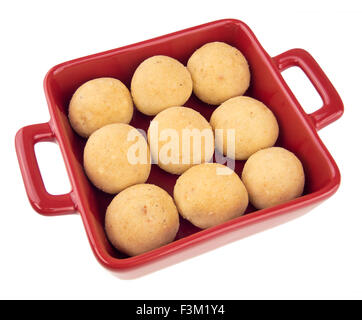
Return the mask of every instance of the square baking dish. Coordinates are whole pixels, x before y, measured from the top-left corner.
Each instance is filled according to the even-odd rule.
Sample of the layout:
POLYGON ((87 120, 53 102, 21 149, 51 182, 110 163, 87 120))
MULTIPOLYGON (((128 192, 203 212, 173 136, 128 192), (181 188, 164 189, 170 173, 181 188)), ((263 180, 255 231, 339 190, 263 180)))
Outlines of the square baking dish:
MULTIPOLYGON (((18 131, 15 141, 19 163, 27 194, 33 208, 41 214, 49 216, 79 212, 83 221, 90 245, 97 259, 102 265, 122 278, 134 278, 194 256, 233 241, 290 220, 307 212, 335 193, 340 183, 340 175, 337 165, 319 138, 317 131, 340 117, 343 112, 343 104, 338 94, 322 70, 310 54, 301 49, 293 49, 272 58, 267 54, 247 25, 240 21, 232 19, 225 19, 201 25, 146 41, 66 62, 53 67, 47 74, 44 81, 44 87, 51 118, 49 122, 27 126, 18 131), (186 64, 188 59, 195 50, 208 42, 222 41, 238 48, 248 60, 251 71, 251 85, 246 94, 260 100, 268 106, 277 117, 280 128, 280 135, 276 145, 282 146, 295 153, 303 163, 306 176, 306 183, 303 196, 287 203, 263 210, 257 210, 250 205, 243 216, 206 230, 199 229, 181 218, 179 231, 175 240, 169 244, 138 256, 129 257, 115 250, 107 239, 104 229, 104 217, 106 208, 113 197, 98 190, 89 182, 83 170, 83 150, 86 140, 78 136, 71 128, 67 118, 68 106, 71 96, 80 85, 89 80, 99 77, 115 77, 129 87, 133 73, 138 65, 145 59, 154 55, 168 55, 186 64), (39 170, 33 146, 41 141, 53 141, 59 144, 66 166, 72 188, 70 193, 62 195, 51 195, 46 190, 39 170), (323 106, 309 115, 304 111, 281 76, 282 71, 293 66, 298 66, 303 70, 322 98, 323 106)), ((159 185, 172 195, 175 182, 178 176, 169 174, 153 165, 150 176, 147 182, 159 185)), ((193 95, 185 105, 199 111, 208 121, 215 107, 205 105, 193 95)), ((131 125, 146 131, 152 118, 142 114, 135 110, 131 125)), ((235 171, 240 176, 245 161, 236 161, 235 171)))

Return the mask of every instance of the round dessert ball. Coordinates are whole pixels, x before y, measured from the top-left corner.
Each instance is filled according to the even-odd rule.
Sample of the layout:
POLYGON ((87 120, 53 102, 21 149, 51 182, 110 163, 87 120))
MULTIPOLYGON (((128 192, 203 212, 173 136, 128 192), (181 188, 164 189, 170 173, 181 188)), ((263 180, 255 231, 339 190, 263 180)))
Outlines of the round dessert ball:
POLYGON ((236 173, 227 167, 216 163, 199 164, 191 168, 181 175, 176 182, 174 189, 174 198, 178 209, 181 215, 197 227, 205 229, 222 223, 242 215, 247 207, 248 203, 248 195, 245 186, 236 173))
POLYGON ((273 146, 278 138, 279 130, 278 123, 272 111, 265 106, 262 102, 252 98, 244 96, 240 96, 229 99, 219 106, 213 113, 210 120, 210 124, 215 131, 215 142, 217 150, 225 155, 229 152, 229 157, 239 160, 243 160, 247 159, 254 153, 261 149, 273 146), (228 145, 228 135, 231 137, 234 135, 235 139, 231 138, 230 145, 228 145), (234 148, 234 140, 235 142, 235 151, 234 148))
POLYGON ((277 147, 273 147, 258 151, 247 160, 242 173, 242 179, 249 193, 250 201, 256 209, 261 209, 271 207, 299 197, 303 193, 305 178, 302 163, 293 153, 283 148, 277 147))
POLYGON ((148 137, 152 158, 158 165, 162 169, 173 174, 181 174, 192 166, 201 163, 207 162, 212 158, 214 151, 214 138, 212 128, 206 119, 199 113, 191 108, 183 107, 171 107, 159 113, 152 121, 148 130, 148 137))
POLYGON ((173 241, 179 228, 179 218, 177 209, 171 196, 165 191, 156 185, 148 184, 139 184, 130 187, 119 193, 112 201, 107 209, 105 219, 105 227, 108 238, 115 248, 131 256, 138 255, 162 246, 173 241))
POLYGON ((69 109, 69 118, 72 128, 81 136, 87 138, 96 130, 108 124, 115 123, 129 123, 133 115, 133 104, 130 92, 122 82, 113 78, 99 78, 88 81, 79 87, 74 94, 70 102, 69 109))
POLYGON ((84 151, 84 167, 87 175, 91 182, 98 188, 107 193, 114 194, 134 184, 144 183, 148 178, 151 168, 148 144, 140 132, 128 124, 109 124, 99 129, 92 134, 87 141, 84 151))
POLYGON ((243 95, 249 86, 250 80, 250 73, 248 63, 242 53, 234 47, 222 42, 212 42, 207 44, 196 50, 188 60, 187 67, 191 74, 193 82, 193 89, 195 94, 199 99, 208 104, 217 105, 235 96, 243 95))
POLYGON ((131 83, 131 92, 135 105, 139 111, 147 115, 155 115, 167 108, 174 106, 183 105, 189 98, 192 92, 192 80, 189 72, 185 66, 175 59, 167 56, 158 55, 147 59, 140 64, 134 74, 131 83))

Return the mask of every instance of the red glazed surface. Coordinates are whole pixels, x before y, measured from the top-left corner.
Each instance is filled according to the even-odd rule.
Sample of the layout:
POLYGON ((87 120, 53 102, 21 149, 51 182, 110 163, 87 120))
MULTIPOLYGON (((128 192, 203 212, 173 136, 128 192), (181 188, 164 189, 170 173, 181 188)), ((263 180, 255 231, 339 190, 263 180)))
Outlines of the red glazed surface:
MULTIPOLYGON (((45 215, 57 215, 80 212, 93 252, 101 264, 122 277, 136 277, 212 249, 224 244, 292 219, 306 212, 337 191, 340 181, 339 170, 331 156, 319 138, 317 131, 340 117, 343 112, 343 104, 336 91, 315 60, 304 50, 294 49, 272 58, 263 49, 250 29, 241 21, 229 19, 209 23, 139 43, 67 62, 54 67, 47 74, 44 83, 51 119, 48 123, 34 125, 22 128, 16 135, 16 148, 20 166, 29 199, 34 209, 45 215), (205 230, 201 230, 182 219, 179 232, 174 242, 162 247, 135 257, 128 257, 115 250, 107 240, 104 230, 104 216, 107 205, 113 197, 98 190, 90 184, 83 170, 83 148, 86 141, 77 135, 70 126, 67 118, 68 106, 71 96, 80 85, 91 79, 99 77, 113 77, 119 79, 129 87, 132 75, 138 65, 145 59, 151 56, 161 54, 173 57, 185 64, 192 53, 203 44, 213 41, 222 41, 238 48, 246 57, 250 65, 252 80, 251 85, 246 94, 264 102, 276 115, 280 128, 280 136, 276 145, 282 146, 295 153, 302 161, 306 176, 306 184, 303 197, 275 207, 257 211, 252 206, 248 207, 247 214, 221 225, 205 230), (41 141, 56 141, 60 146, 71 182, 72 190, 68 195, 50 195, 45 189, 37 163, 34 151, 34 144, 41 141), (323 107, 311 114, 305 113, 281 76, 281 71, 293 66, 298 66, 304 71, 323 99, 323 107)), ((158 184, 172 195, 175 182, 178 176, 168 174, 153 164, 148 183, 158 184)), ((185 106, 193 108, 209 119, 215 107, 211 107, 201 102, 193 95, 185 106)), ((146 131, 151 118, 136 111, 130 124, 146 131)), ((235 171, 240 176, 244 162, 237 161, 235 171)))

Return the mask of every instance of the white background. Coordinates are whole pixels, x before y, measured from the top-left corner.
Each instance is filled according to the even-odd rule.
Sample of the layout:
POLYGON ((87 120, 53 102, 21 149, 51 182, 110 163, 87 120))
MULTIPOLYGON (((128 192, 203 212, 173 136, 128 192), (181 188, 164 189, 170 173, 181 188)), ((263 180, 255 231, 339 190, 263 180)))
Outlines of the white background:
MULTIPOLYGON (((362 29, 360 1, 205 1, 33 1, 2 1, 0 5, 0 39, 1 163, 0 264, 0 298, 36 298, 192 299, 315 298, 362 298, 362 267, 361 150, 361 34, 362 29), (48 218, 38 215, 31 207, 26 196, 15 153, 14 138, 16 131, 25 125, 49 121, 49 116, 42 86, 43 77, 50 67, 63 61, 118 47, 221 18, 234 18, 242 20, 250 26, 266 50, 273 56, 295 47, 305 48, 315 57, 339 92, 345 104, 345 113, 341 119, 320 131, 320 136, 341 169, 342 183, 337 194, 303 217, 278 227, 236 242, 179 264, 135 280, 119 280, 102 268, 92 253, 79 215, 48 218)), ((48 190, 54 193, 69 192, 69 183, 57 145, 42 143, 36 148, 40 164, 48 190)), ((321 106, 319 99, 299 74, 287 71, 287 79, 305 109, 311 111, 321 106)))

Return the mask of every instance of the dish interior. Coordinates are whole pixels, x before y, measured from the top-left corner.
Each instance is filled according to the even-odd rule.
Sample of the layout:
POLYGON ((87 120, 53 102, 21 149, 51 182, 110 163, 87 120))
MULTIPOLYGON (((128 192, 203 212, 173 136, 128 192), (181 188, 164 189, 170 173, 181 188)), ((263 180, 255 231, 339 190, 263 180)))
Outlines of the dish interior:
MULTIPOLYGON (((98 190, 89 182, 83 170, 83 150, 86 140, 77 135, 70 126, 67 117, 69 101, 77 88, 86 81, 99 77, 113 77, 119 79, 129 88, 132 75, 139 64, 145 59, 154 55, 169 55, 186 65, 188 59, 195 50, 207 42, 222 41, 238 48, 245 56, 249 63, 251 72, 251 85, 246 94, 263 102, 271 109, 277 118, 280 128, 280 134, 277 144, 295 153, 303 163, 306 179, 304 195, 316 192, 328 184, 332 177, 329 161, 315 135, 308 127, 299 106, 295 105, 285 89, 285 84, 274 67, 270 58, 261 47, 249 29, 242 23, 231 19, 190 29, 148 41, 77 60, 57 66, 50 71, 45 82, 45 86, 49 107, 57 134, 74 188, 79 197, 82 216, 94 231, 93 236, 108 254, 115 258, 123 259, 128 257, 113 248, 107 240, 104 230, 104 217, 107 206, 113 197, 98 190)), ((152 165, 151 173, 147 183, 155 184, 163 188, 172 195, 175 182, 178 176, 167 173, 156 165, 152 165)), ((198 111, 208 120, 216 107, 207 105, 192 95, 185 105, 198 111)), ((141 114, 136 109, 130 125, 146 131, 152 118, 141 114)), ((201 231, 182 218, 176 240, 201 231)), ((235 172, 240 176, 245 161, 236 161, 235 172)), ((256 209, 249 205, 246 214, 251 215, 256 209)))

